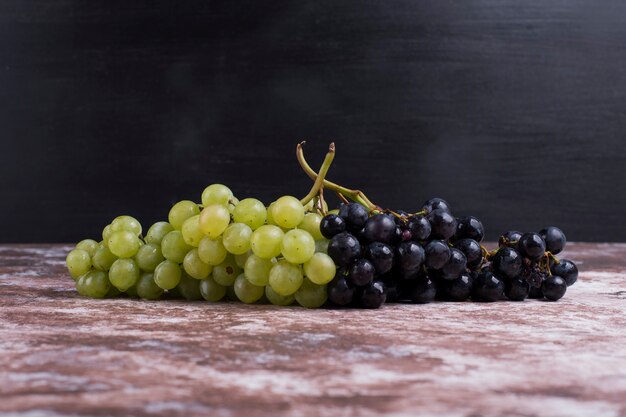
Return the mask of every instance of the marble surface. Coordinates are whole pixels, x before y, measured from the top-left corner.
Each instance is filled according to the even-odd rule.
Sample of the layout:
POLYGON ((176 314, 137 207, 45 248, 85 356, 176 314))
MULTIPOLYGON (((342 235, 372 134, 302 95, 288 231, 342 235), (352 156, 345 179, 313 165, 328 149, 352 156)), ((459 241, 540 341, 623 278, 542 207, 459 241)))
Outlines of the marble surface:
POLYGON ((626 416, 626 244, 570 244, 564 256, 577 262, 581 271, 578 281, 558 303, 530 300, 519 303, 433 303, 425 305, 388 305, 379 310, 312 310, 226 303, 84 299, 77 295, 63 265, 68 245, 0 245, 0 415, 5 416, 235 416, 516 416, 626 416))

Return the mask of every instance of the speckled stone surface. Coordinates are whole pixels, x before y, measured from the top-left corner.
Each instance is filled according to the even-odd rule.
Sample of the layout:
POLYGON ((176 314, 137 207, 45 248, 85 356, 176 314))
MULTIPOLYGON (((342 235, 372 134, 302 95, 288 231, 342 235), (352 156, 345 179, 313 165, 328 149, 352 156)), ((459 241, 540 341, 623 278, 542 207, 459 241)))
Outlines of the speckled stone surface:
POLYGON ((464 416, 468 417, 489 416, 626 416, 626 244, 570 244, 564 256, 577 262, 581 271, 578 281, 559 302, 536 301, 484 303, 433 303, 425 305, 388 305, 380 310, 315 310, 229 303, 84 299, 77 295, 63 265, 68 246, 56 245, 0 246, 0 416, 82 416, 86 415, 163 416, 464 416))

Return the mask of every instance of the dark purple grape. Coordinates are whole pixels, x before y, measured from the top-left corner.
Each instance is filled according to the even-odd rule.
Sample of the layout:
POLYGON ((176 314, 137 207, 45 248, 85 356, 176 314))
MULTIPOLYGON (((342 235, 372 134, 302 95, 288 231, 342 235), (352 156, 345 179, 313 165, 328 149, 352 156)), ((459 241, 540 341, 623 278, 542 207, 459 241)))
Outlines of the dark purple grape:
POLYGON ((530 233, 526 233, 520 238, 518 243, 517 248, 522 256, 531 260, 539 260, 545 253, 546 249, 546 245, 544 241, 539 234, 532 232, 530 233))
POLYGON ((456 232, 455 237, 456 240, 467 238, 473 239, 478 242, 482 241, 484 237, 484 228, 480 220, 473 216, 466 216, 458 219, 456 232))
POLYGON ((396 245, 403 241, 403 232, 401 227, 400 226, 396 226, 394 236, 392 239, 391 244, 395 246, 396 245))
POLYGON ((520 275, 522 269, 523 259, 519 252, 513 248, 504 246, 498 249, 492 260, 492 267, 495 274, 502 277, 512 279, 520 275))
POLYGON ((469 274, 463 273, 459 277, 455 279, 450 281, 446 281, 447 285, 445 291, 447 296, 454 301, 462 301, 466 300, 470 297, 474 280, 469 274))
POLYGON ((571 286, 577 281, 578 273, 578 269, 575 263, 567 259, 561 259, 558 264, 556 263, 553 264, 550 269, 552 274, 562 277, 566 281, 567 286, 571 286))
POLYGON ((436 283, 427 275, 420 275, 415 279, 406 281, 405 293, 410 301, 417 303, 428 303, 434 300, 437 292, 436 283))
POLYGON ((506 246, 516 247, 517 243, 522 236, 522 233, 518 231, 508 231, 506 232, 500 236, 499 241, 499 247, 506 246))
POLYGON ((441 268, 442 278, 449 280, 452 280, 457 278, 466 270, 467 260, 463 252, 456 248, 450 248, 450 257, 447 263, 441 268))
POLYGON ((422 209, 429 213, 435 210, 440 209, 449 212, 451 211, 450 208, 449 204, 444 200, 440 198, 431 198, 425 202, 422 209))
POLYGON ((348 266, 361 256, 361 247, 358 240, 354 236, 347 232, 343 232, 334 236, 330 241, 327 250, 328 255, 331 257, 337 266, 348 266))
POLYGON ((467 261, 467 267, 471 269, 475 269, 481 265, 483 258, 483 252, 481 247, 479 243, 472 239, 468 238, 464 238, 459 240, 454 243, 454 247, 458 249, 464 253, 466 257, 467 261))
POLYGON ((354 295, 355 291, 354 287, 349 283, 344 275, 338 274, 328 285, 327 289, 328 293, 328 298, 332 303, 336 305, 343 306, 350 304, 353 300, 354 295))
POLYGON ((396 264, 403 278, 408 279, 415 278, 419 272, 425 260, 425 252, 421 245, 414 241, 409 241, 403 242, 396 248, 396 264))
POLYGON ((457 220, 448 212, 440 209, 436 209, 429 213, 427 217, 431 225, 431 237, 438 239, 442 239, 446 240, 450 238, 455 234, 457 226, 457 220))
POLYGON ((528 282, 524 279, 520 277, 516 277, 516 278, 505 281, 505 294, 508 299, 514 301, 522 301, 528 297, 530 289, 528 282))
POLYGON ((346 224, 344 220, 340 217, 334 214, 328 214, 321 219, 320 226, 320 231, 322 235, 328 239, 330 239, 336 235, 345 231, 346 229, 346 224))
POLYGON ((348 203, 350 204, 345 204, 340 207, 338 215, 346 222, 347 229, 351 231, 357 231, 363 228, 369 216, 368 210, 362 205, 358 203, 348 203))
POLYGON ((504 285, 503 281, 488 270, 484 270, 479 273, 474 283, 472 293, 472 299, 479 301, 491 302, 500 300, 502 298, 504 291, 504 285))
POLYGON ((394 256, 393 249, 388 245, 378 242, 373 242, 366 247, 365 253, 365 257, 371 261, 375 268, 378 274, 382 275, 388 272, 393 268, 394 262, 394 256))
POLYGON ((364 236, 367 241, 372 242, 379 242, 388 244, 393 241, 396 231, 396 225, 394 220, 389 215, 383 214, 376 214, 367 220, 364 226, 364 236))
POLYGON ((365 259, 358 259, 350 268, 348 278, 353 285, 358 286, 363 286, 368 284, 373 281, 376 274, 376 271, 373 264, 369 260, 365 259))
POLYGON ((411 231, 412 239, 419 240, 424 240, 428 239, 431 233, 431 225, 427 218, 423 216, 415 216, 409 220, 408 225, 409 230, 411 231))
POLYGON ((547 277, 544 281, 542 285, 542 291, 545 298, 552 301, 556 301, 563 297, 567 289, 567 285, 565 280, 561 277, 556 275, 552 275, 547 277))
POLYGON ((450 257, 450 249, 447 243, 441 240, 433 240, 428 243, 424 248, 425 252, 425 265, 430 268, 435 269, 441 269, 447 262, 450 257))
POLYGON ((553 226, 549 226, 541 230, 539 234, 544 241, 546 246, 546 250, 553 254, 557 254, 561 252, 564 248, 566 244, 566 239, 565 235, 562 230, 558 228, 553 226))
POLYGON ((380 281, 375 281, 363 288, 360 297, 360 305, 365 308, 369 308, 374 309, 378 308, 383 305, 386 299, 386 292, 385 285, 380 281))
POLYGON ((543 299, 544 297, 542 290, 539 286, 539 288, 532 286, 531 286, 529 291, 528 298, 531 299, 543 299))

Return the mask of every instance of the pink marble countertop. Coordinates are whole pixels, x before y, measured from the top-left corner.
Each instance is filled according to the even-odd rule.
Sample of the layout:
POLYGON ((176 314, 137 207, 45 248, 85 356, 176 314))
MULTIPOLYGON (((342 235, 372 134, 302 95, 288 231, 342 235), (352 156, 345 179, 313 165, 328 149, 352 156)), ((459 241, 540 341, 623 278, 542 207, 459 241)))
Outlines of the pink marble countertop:
POLYGON ((259 305, 176 301, 92 300, 79 297, 63 267, 68 245, 0 245, 0 415, 7 416, 223 416, 486 416, 626 416, 626 244, 570 244, 564 256, 577 262, 581 271, 578 281, 558 303, 530 300, 524 302, 400 304, 384 306, 381 310, 310 310, 259 305))

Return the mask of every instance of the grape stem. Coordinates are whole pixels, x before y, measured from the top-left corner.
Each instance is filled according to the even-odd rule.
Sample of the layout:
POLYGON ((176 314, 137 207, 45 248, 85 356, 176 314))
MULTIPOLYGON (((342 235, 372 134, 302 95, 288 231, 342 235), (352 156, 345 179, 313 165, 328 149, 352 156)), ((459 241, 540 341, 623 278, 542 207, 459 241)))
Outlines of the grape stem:
MULTIPOLYGON (((361 204, 371 211, 383 211, 380 207, 370 201, 361 190, 357 190, 349 189, 327 180, 322 177, 322 169, 318 175, 309 165, 304 156, 303 147, 305 140, 297 145, 296 154, 298 161, 305 172, 309 177, 317 182, 321 176, 322 178, 322 183, 323 187, 336 192, 336 193, 361 204)), ((331 145, 334 153, 334 144, 331 145)))
POLYGON ((315 182, 308 194, 303 198, 299 201, 304 205, 308 203, 315 197, 320 193, 320 191, 324 186, 325 181, 324 179, 331 165, 335 155, 335 147, 334 143, 330 143, 328 151, 323 162, 318 175, 314 178, 315 182))

